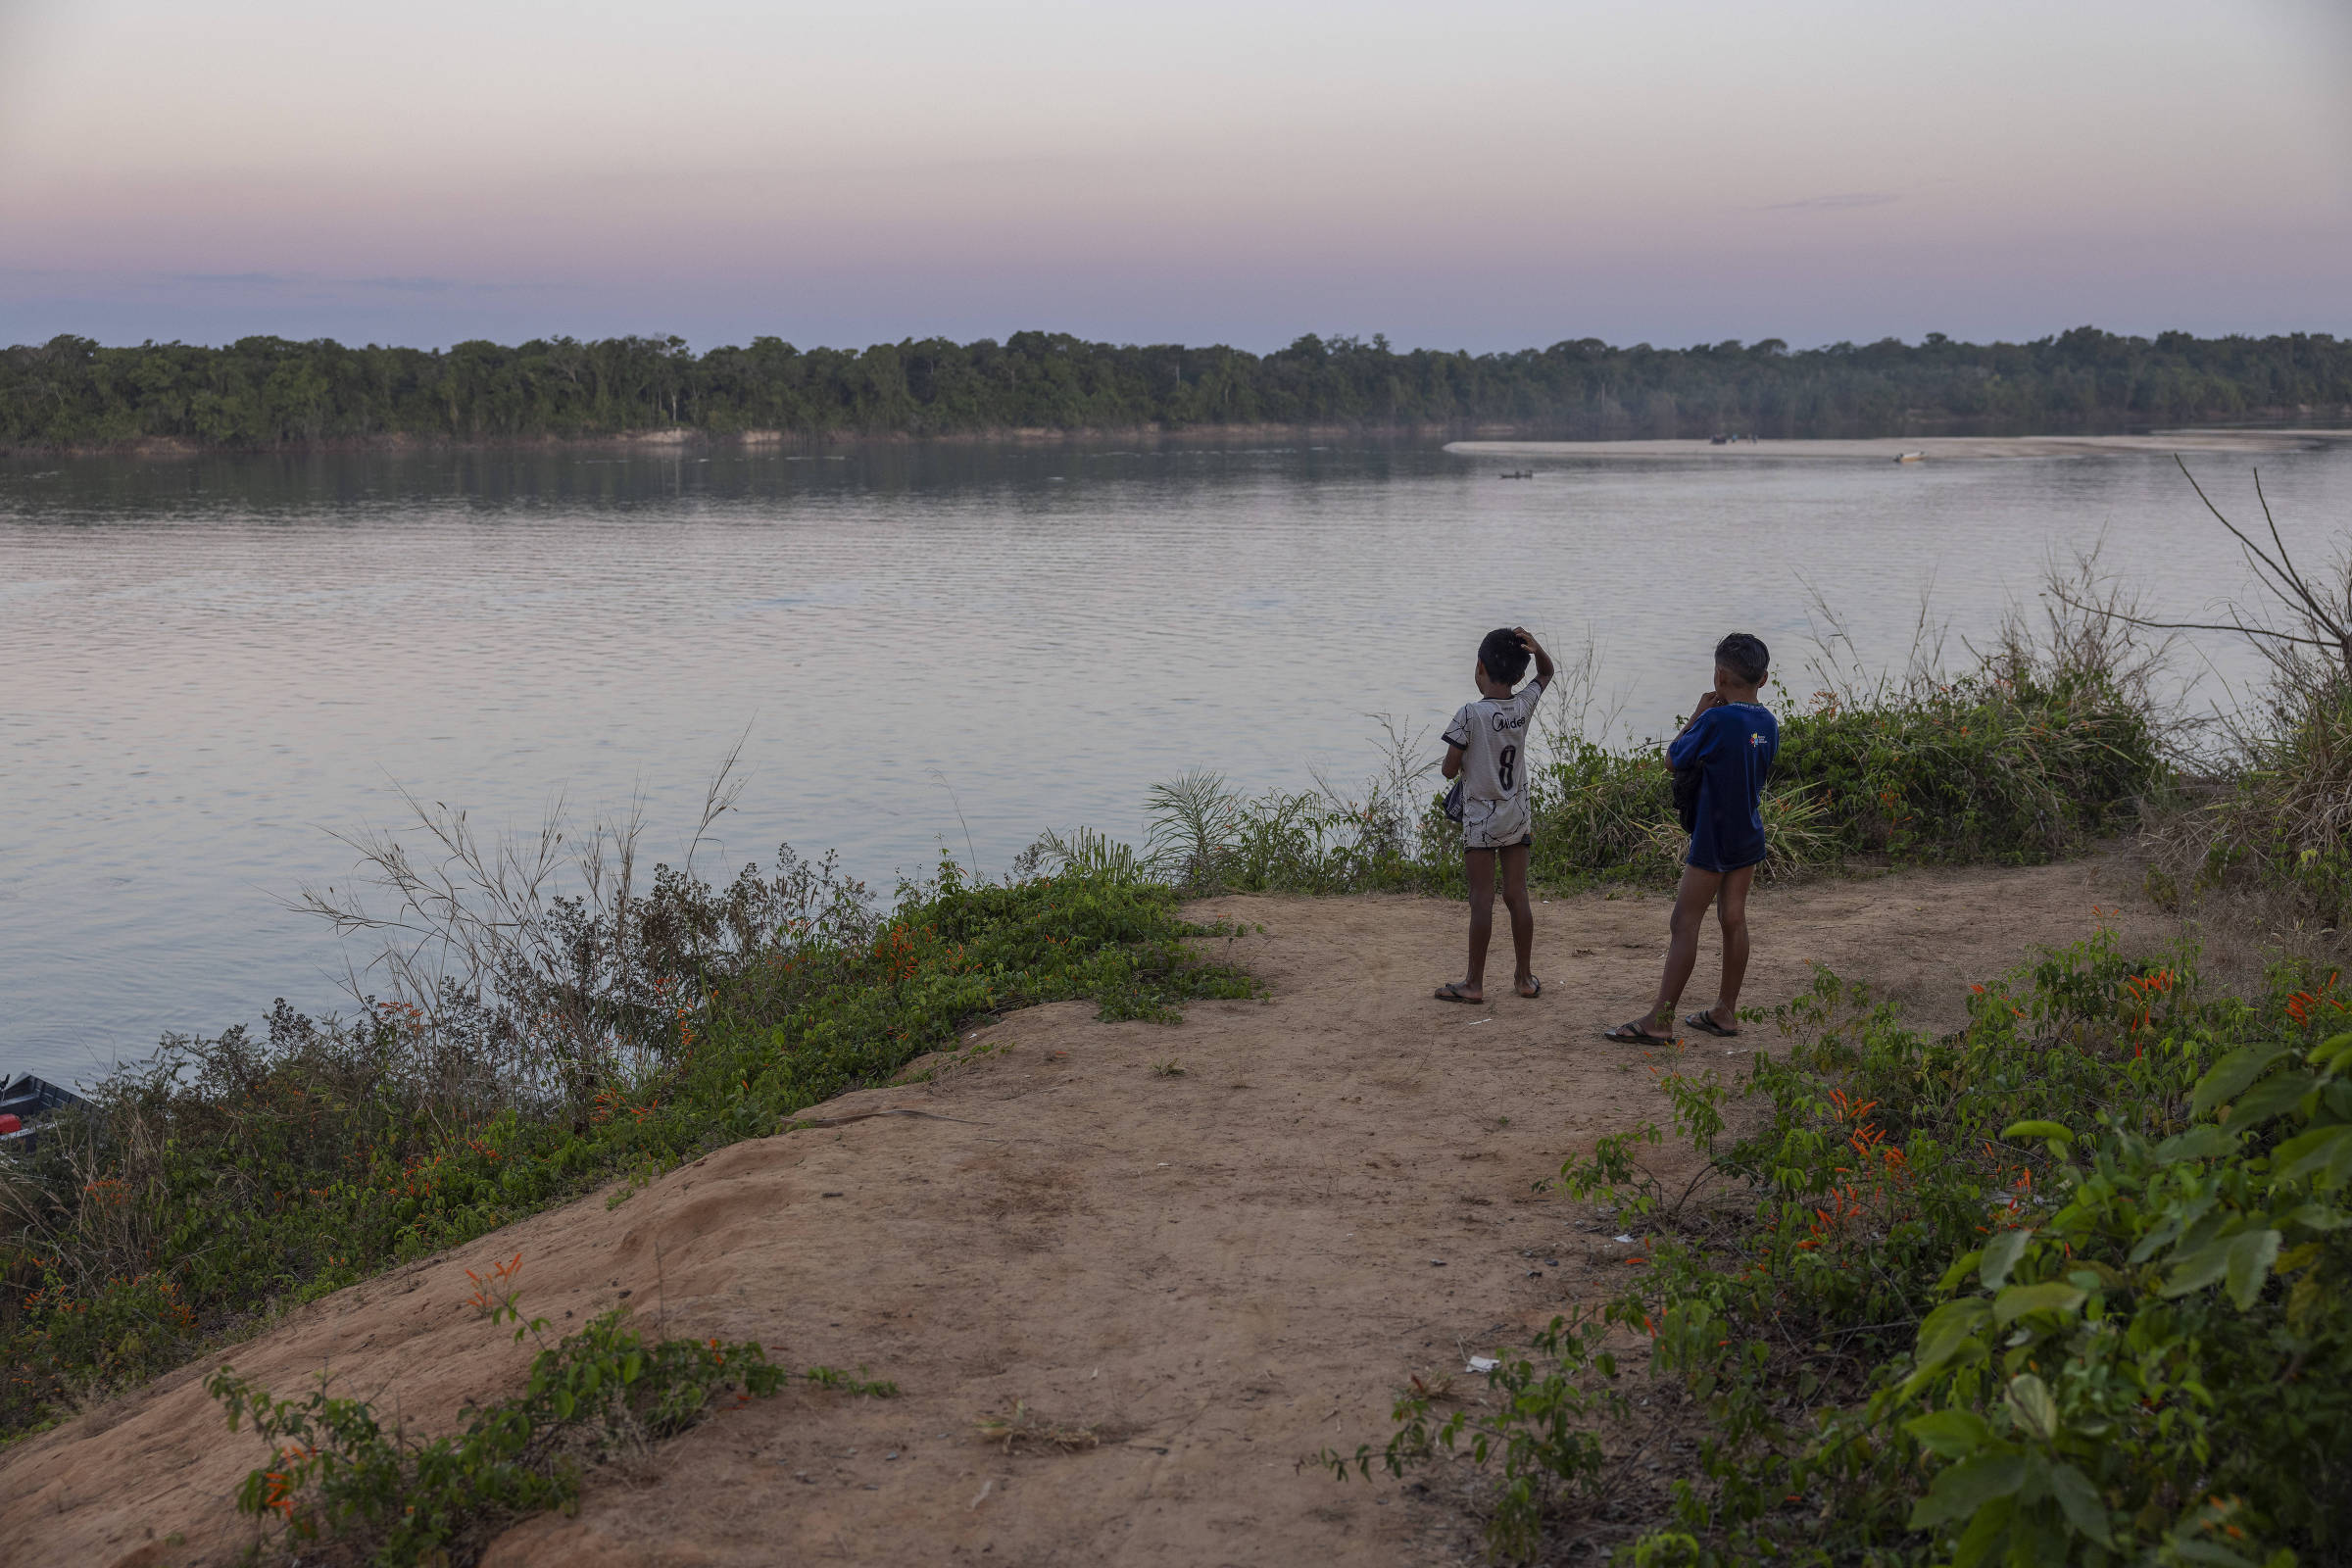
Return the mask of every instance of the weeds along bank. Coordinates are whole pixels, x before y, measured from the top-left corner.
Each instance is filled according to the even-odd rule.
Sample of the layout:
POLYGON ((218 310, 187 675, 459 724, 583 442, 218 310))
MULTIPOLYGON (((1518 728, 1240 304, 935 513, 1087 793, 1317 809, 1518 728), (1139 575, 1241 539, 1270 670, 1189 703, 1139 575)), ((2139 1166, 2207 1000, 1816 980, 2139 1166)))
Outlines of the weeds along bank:
MULTIPOLYGON (((2136 824, 2142 801, 2169 783, 2147 650, 2096 615, 2059 612, 2035 636, 2017 623, 1965 674, 1874 681, 1837 680, 1799 700, 1778 685, 1771 700, 1782 719, 1782 746, 1763 804, 1770 855, 1766 878, 1823 870, 1857 858, 1911 863, 2048 861, 2136 824)), ((1195 774, 1152 792, 1152 861, 1187 890, 1463 892, 1459 830, 1429 800, 1413 738, 1389 728, 1389 766, 1358 790, 1241 796, 1216 775, 1195 774)), ((1612 882, 1672 886, 1686 844, 1675 819, 1669 774, 1657 744, 1610 745, 1586 734, 1592 675, 1591 654, 1544 708, 1544 759, 1529 777, 1535 825, 1530 878, 1558 890, 1612 882)), ((1098 839, 1069 847, 1105 854, 1098 839)))
POLYGON ((2235 723, 2224 761, 2152 819, 2148 836, 2154 861, 2149 890, 2163 904, 2195 906, 2216 902, 2240 921, 2269 925, 2302 924, 2322 932, 2341 930, 2352 913, 2352 674, 2341 660, 2295 650, 2274 660, 2274 674, 2254 712, 2235 723))
POLYGON ((1486 1390, 1448 1410, 1417 1390, 1400 1398, 1387 1445, 1324 1457, 1341 1475, 1410 1474, 1458 1449, 1496 1473, 1489 1541, 1506 1558, 1547 1557, 1583 1537, 1643 1566, 1764 1562, 2292 1565, 2352 1556, 2352 1010, 2334 976, 2284 968, 2254 1001, 2208 994, 2187 954, 2131 958, 2100 938, 1979 991, 1964 1032, 1930 1040, 1830 974, 1776 1018, 1792 1049, 1730 1073, 1678 1053, 1659 1054, 1675 1132, 1704 1163, 1698 1181, 1671 1192, 1642 1171, 1638 1152, 1665 1135, 1645 1123, 1563 1167, 1562 1184, 1642 1240, 1646 1266, 1605 1310, 1557 1320, 1527 1348, 1502 1350, 1486 1390), (1617 1363, 1627 1339, 1647 1340, 1650 1377, 1638 1390, 1617 1363), (1747 1137, 1727 1136, 1727 1113, 1741 1100, 1761 1102, 1747 1137), (1644 1454, 1667 1458, 1663 1479, 1636 1468, 1644 1454))
POLYGON ((0 1432, 19 1433, 54 1422, 92 1395, 152 1377, 289 1306, 483 1233, 625 1174, 644 1180, 718 1145, 774 1132, 797 1110, 892 1075, 920 1054, 954 1047, 959 1022, 1045 1001, 1090 998, 1110 1017, 1169 1017, 1187 998, 1252 994, 1247 976, 1195 955, 1171 889, 1129 876, 1036 875, 1011 886, 969 886, 950 867, 880 913, 857 887, 786 856, 772 876, 748 870, 723 890, 662 870, 648 888, 607 884, 603 902, 538 899, 479 906, 489 933, 443 928, 444 939, 473 943, 475 990, 447 979, 438 996, 381 1004, 355 1022, 325 1025, 278 1006, 265 1034, 168 1040, 159 1055, 99 1085, 89 1110, 45 1136, 32 1161, 7 1169, 0 1331, 7 1361, 0 1432))

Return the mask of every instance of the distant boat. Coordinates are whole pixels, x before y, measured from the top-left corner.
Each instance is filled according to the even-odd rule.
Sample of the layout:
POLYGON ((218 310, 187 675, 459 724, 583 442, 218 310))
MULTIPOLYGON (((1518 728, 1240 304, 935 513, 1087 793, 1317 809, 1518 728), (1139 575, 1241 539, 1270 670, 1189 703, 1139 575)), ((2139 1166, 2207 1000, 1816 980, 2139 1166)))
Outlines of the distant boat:
POLYGON ((1928 455, 1923 451, 1914 450, 1899 454, 1893 461, 1898 464, 1905 464, 1924 462, 1928 455))
POLYGON ((1532 479, 1535 470, 1506 470, 1499 473, 1498 477, 1504 479, 1532 479))

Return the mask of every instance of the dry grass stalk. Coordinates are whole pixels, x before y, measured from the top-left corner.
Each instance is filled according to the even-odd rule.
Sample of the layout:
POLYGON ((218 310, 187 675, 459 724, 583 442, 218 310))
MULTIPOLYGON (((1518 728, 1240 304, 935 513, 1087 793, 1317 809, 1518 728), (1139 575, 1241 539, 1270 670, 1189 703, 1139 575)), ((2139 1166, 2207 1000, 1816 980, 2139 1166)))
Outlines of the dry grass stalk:
POLYGON ((975 1427, 982 1440, 991 1444, 1002 1443, 1007 1454, 1015 1451, 1018 1446, 1025 1443, 1037 1448, 1052 1448, 1066 1452, 1100 1446, 1101 1437, 1097 1427, 1058 1424, 1040 1415, 1018 1399, 1007 1412, 984 1415, 975 1419, 975 1427))

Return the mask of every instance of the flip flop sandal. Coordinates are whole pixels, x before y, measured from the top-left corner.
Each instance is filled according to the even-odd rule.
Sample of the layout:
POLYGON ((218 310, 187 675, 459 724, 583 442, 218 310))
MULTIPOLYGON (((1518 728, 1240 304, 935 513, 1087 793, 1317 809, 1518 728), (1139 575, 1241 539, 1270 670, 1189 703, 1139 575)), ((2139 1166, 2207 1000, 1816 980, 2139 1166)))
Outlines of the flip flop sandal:
POLYGON ((1685 1026, 1719 1039, 1738 1039, 1741 1032, 1738 1029, 1726 1029, 1715 1022, 1709 1012, 1703 1010, 1688 1016, 1683 1020, 1685 1026))
POLYGON ((1639 1022, 1629 1022, 1604 1032, 1602 1038, 1612 1043, 1623 1045, 1663 1045, 1673 1043, 1673 1037, 1648 1034, 1641 1028, 1639 1022))
POLYGON ((1467 995, 1458 983, 1447 983, 1438 988, 1434 994, 1435 1000, 1472 1005, 1484 1005, 1484 998, 1467 995))
POLYGON ((1535 1000, 1541 997, 1543 990, 1541 979, 1533 979, 1531 983, 1534 989, 1523 993, 1519 993, 1524 1000, 1535 1000))

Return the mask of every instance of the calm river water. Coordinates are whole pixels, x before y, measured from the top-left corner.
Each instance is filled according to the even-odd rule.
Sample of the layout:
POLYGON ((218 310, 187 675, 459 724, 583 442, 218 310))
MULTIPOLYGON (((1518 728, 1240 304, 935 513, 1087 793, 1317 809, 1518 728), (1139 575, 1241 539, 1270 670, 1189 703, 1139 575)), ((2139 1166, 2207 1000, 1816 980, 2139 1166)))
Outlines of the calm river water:
MULTIPOLYGON (((645 795, 652 852, 675 860, 712 766, 741 733, 749 786, 698 866, 728 870, 789 842, 887 888, 950 851, 993 874, 1044 829, 1089 825, 1135 837, 1148 785, 1203 766, 1253 789, 1369 772, 1376 712, 1436 724, 1468 697, 1474 645, 1489 626, 1524 621, 1560 648, 1593 637, 1632 732, 1656 734, 1705 686, 1714 637, 1738 626, 1763 635, 1794 689, 1813 651, 1805 582, 1840 611, 1865 661, 1901 663, 1929 584, 1936 618, 1981 638, 2010 600, 2031 600, 2046 558, 2106 537, 2107 559, 2166 610, 2190 612, 2246 584, 2243 566, 2168 460, 2148 456, 1952 462, 1542 460, 1532 481, 1498 482, 1499 463, 1425 449, 1292 447, 1153 450, 866 447, 834 454, 507 455, 0 463, 0 1065, 75 1079, 159 1036, 257 1019, 279 995, 316 1009, 339 1004, 337 942, 277 903, 304 882, 345 878, 354 856, 329 835, 397 822, 399 785, 483 823, 532 827, 558 796, 585 814, 645 795)), ((2263 478, 2288 534, 2323 559, 2352 515, 2352 443, 2263 458, 2263 478)), ((2194 460, 2216 500, 2252 516, 2251 458, 2194 460)), ((2232 679, 2250 663, 2219 639, 2204 648, 2232 679)))

